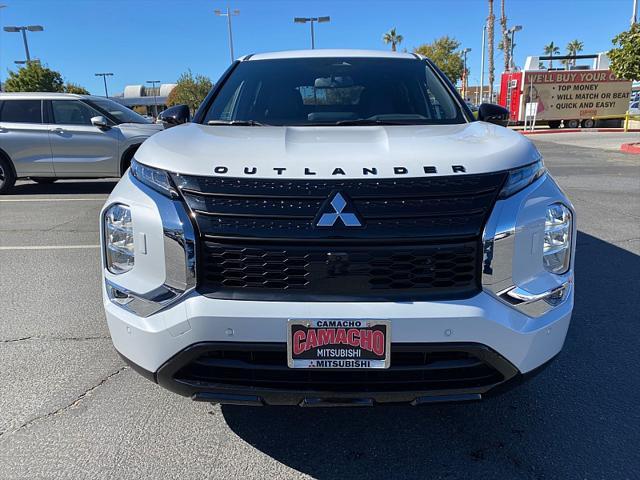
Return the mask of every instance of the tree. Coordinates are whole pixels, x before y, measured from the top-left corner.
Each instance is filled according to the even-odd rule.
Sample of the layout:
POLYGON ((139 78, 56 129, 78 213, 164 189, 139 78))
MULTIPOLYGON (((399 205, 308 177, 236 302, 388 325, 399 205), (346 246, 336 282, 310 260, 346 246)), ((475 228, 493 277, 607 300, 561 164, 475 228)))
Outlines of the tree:
POLYGON ((504 71, 510 71, 511 61, 511 48, 509 35, 507 27, 507 18, 505 12, 505 0, 501 0, 501 16, 500 21, 502 33, 502 40, 497 48, 503 50, 504 66, 504 71))
POLYGON ((63 90, 65 93, 69 93, 83 95, 88 95, 91 93, 83 87, 79 85, 69 82, 64 85, 63 90))
POLYGON ((43 66, 38 62, 30 62, 25 66, 16 72, 9 71, 8 77, 4 84, 4 88, 6 92, 59 92, 63 91, 63 79, 60 73, 43 66))
MULTIPOLYGON (((555 45, 553 41, 552 42, 544 47, 544 51, 545 55, 552 57, 557 54, 561 52, 560 51, 559 47, 555 45)), ((549 61, 549 69, 553 69, 553 62, 552 58, 549 61)))
POLYGON ((457 51, 460 46, 460 42, 448 36, 445 36, 435 40, 429 44, 424 44, 414 49, 414 53, 426 56, 432 60, 449 78, 454 85, 458 80, 462 78, 464 66, 462 58, 457 51))
POLYGON ((403 36, 398 34, 397 35, 396 27, 393 27, 390 31, 385 33, 383 36, 383 40, 385 44, 391 44, 391 48, 395 53, 397 47, 403 40, 403 36))
MULTIPOLYGON (((582 51, 584 47, 584 43, 576 39, 567 44, 567 54, 573 56, 577 55, 578 53, 582 51)), ((574 58, 575 59, 571 59, 571 63, 575 68, 576 64, 576 59, 574 58)))
POLYGON ((612 41, 615 47, 608 52, 611 63, 610 68, 618 77, 630 80, 640 80, 640 24, 637 23, 632 26, 630 30, 621 33, 615 37, 612 41))
POLYGON ((191 70, 186 70, 179 78, 176 86, 169 95, 167 101, 167 106, 171 106, 181 104, 187 104, 192 112, 197 109, 213 86, 212 81, 207 77, 199 74, 194 76, 191 70))
MULTIPOLYGON (((489 12, 487 20, 488 51, 488 78, 491 95, 493 95, 493 89, 495 77, 494 56, 494 32, 495 16, 493 12, 493 0, 488 0, 488 6, 489 12)), ((492 97, 490 101, 493 101, 492 97)))

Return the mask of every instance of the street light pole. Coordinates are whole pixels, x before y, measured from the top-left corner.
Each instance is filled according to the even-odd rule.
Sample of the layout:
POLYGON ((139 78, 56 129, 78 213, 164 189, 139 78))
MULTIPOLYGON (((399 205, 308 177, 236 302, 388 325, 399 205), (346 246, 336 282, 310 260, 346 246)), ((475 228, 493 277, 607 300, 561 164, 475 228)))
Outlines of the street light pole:
POLYGON ((486 50, 485 46, 486 22, 483 26, 482 37, 482 44, 481 61, 480 84, 480 103, 483 103, 484 85, 484 74, 485 54, 485 50, 486 50))
POLYGON ((8 32, 15 33, 21 32, 22 34, 25 51, 26 56, 26 60, 27 66, 31 61, 30 53, 27 38, 26 31, 35 32, 39 32, 45 29, 40 25, 30 25, 28 26, 10 26, 4 27, 4 31, 8 32))
POLYGON ((509 67, 510 71, 514 69, 515 67, 515 63, 513 59, 514 45, 514 35, 516 31, 520 31, 522 30, 522 26, 520 25, 516 25, 512 27, 507 32, 511 34, 510 51, 510 58, 509 67))
POLYGON ((321 23, 330 22, 330 16, 325 16, 321 17, 294 17, 294 23, 299 23, 303 24, 306 23, 310 23, 311 43, 311 49, 315 49, 315 38, 314 23, 316 22, 321 23))
POLYGON ((633 26, 636 22, 637 24, 637 18, 638 4, 638 0, 633 0, 633 8, 631 20, 631 26, 633 26))
MULTIPOLYGON (((1 70, 2 72, 1 63, 1 56, 0 58, 0 93, 2 90, 2 83, 1 70)), ((0 11, 5 8, 7 7, 7 5, 1 4, 0 5, 0 11)), ((1 19, 1 14, 0 16, 0 21, 1 19)), ((0 23, 1 25, 1 21, 0 23)), ((1 43, 0 46, 1 47, 1 43)), ((1 51, 1 48, 0 49, 1 51)))
POLYGON ((95 76, 99 76, 103 77, 105 93, 105 97, 108 98, 109 98, 108 94, 106 77, 109 76, 113 76, 113 73, 109 72, 107 73, 95 73, 95 76))
POLYGON ((215 10, 214 13, 218 16, 227 17, 228 22, 228 32, 230 53, 231 59, 232 63, 235 59, 233 47, 232 26, 232 22, 231 17, 236 16, 240 14, 240 10, 235 10, 232 12, 228 6, 225 13, 220 10, 215 10))
POLYGON ((146 83, 148 83, 152 84, 154 101, 154 116, 156 119, 158 114, 157 103, 157 98, 156 89, 155 85, 161 83, 161 82, 157 80, 154 80, 150 81, 146 81, 146 83))

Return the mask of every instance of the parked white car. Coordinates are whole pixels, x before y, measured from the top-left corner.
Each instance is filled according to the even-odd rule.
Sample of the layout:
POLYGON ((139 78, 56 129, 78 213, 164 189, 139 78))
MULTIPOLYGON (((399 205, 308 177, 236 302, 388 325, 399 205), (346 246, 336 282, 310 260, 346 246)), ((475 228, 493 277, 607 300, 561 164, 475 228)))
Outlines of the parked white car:
POLYGON ((51 183, 61 178, 86 178, 119 177, 128 167, 134 153, 144 140, 162 129, 162 125, 155 125, 136 113, 112 100, 102 97, 55 93, 0 93, 0 195, 10 190, 18 178, 29 178, 40 183, 51 183))
MULTIPOLYGON (((563 345, 573 309, 573 273, 576 230, 573 206, 544 167, 540 153, 526 137, 505 127, 509 111, 496 105, 480 105, 477 121, 444 74, 429 60, 415 54, 352 50, 313 50, 249 55, 234 63, 212 90, 193 120, 151 137, 136 153, 130 169, 113 191, 101 212, 104 309, 115 348, 140 373, 170 390, 199 401, 253 405, 360 406, 388 403, 419 405, 436 402, 475 400, 538 370, 558 354, 563 345)), ((189 111, 169 108, 162 117, 180 125, 189 111)))
POLYGON ((630 103, 628 112, 633 115, 640 115, 640 101, 637 101, 630 103))

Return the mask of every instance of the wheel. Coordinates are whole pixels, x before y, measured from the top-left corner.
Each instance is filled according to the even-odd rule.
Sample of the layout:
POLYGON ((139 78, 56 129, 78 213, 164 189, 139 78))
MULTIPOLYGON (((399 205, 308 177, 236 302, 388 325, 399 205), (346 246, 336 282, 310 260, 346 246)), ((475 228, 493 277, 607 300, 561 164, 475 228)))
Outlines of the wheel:
POLYGON ((595 125, 595 121, 592 119, 586 119, 582 121, 582 127, 585 128, 593 128, 595 125))
POLYGON ((570 120, 565 121, 565 128, 569 128, 572 129, 578 128, 579 124, 579 121, 574 119, 570 120))
POLYGON ((10 191, 16 181, 16 177, 10 164, 8 160, 0 156, 0 194, 4 194, 10 191))
POLYGON ((548 125, 550 129, 557 129, 560 127, 560 123, 562 122, 555 120, 557 121, 548 121, 548 125))
POLYGON ((57 178, 45 177, 31 177, 30 179, 35 182, 39 184, 52 184, 58 180, 57 178))

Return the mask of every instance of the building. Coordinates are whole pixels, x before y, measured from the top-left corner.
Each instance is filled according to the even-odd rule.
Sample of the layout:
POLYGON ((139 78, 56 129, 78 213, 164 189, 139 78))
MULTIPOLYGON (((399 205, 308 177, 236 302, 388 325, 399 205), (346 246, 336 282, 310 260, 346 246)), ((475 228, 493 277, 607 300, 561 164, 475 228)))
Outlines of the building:
POLYGON ((123 93, 110 98, 132 109, 135 109, 140 113, 156 117, 157 113, 167 108, 167 99, 172 90, 178 85, 171 82, 171 84, 162 84, 158 87, 150 87, 143 85, 131 85, 125 86, 123 93))

